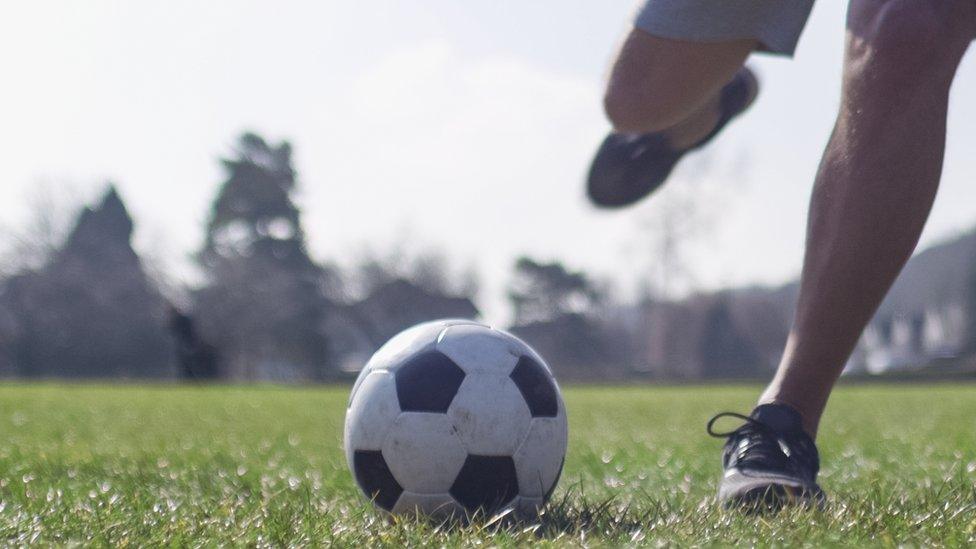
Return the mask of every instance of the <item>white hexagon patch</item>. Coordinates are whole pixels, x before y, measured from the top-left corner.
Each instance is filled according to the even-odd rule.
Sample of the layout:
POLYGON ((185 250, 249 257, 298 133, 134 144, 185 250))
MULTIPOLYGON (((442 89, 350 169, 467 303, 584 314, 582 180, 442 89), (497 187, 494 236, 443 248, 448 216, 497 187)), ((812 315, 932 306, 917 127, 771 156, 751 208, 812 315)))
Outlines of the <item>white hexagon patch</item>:
POLYGON ((467 454, 449 418, 445 414, 414 412, 404 412, 398 416, 383 444, 382 452, 388 466, 396 479, 404 490, 422 494, 432 494, 447 493, 464 463, 467 454))
POLYGON ((453 516, 464 517, 464 509, 448 494, 422 494, 405 491, 400 496, 392 510, 392 514, 412 516, 422 516, 438 518, 447 518, 453 516))
POLYGON ((396 392, 394 375, 387 371, 372 371, 363 378, 347 412, 344 431, 344 445, 350 464, 353 450, 380 450, 390 427, 400 413, 399 405, 396 392))
POLYGON ((508 376, 477 374, 470 374, 465 377, 447 413, 468 453, 487 456, 511 456, 520 445, 528 431, 532 419, 530 411, 520 391, 508 376))
POLYGON ((503 333, 485 326, 465 325, 450 326, 439 338, 437 348, 451 359, 467 373, 481 373, 505 376, 509 375, 520 357, 517 342, 503 333))
POLYGON ((554 418, 536 418, 532 420, 530 429, 522 445, 513 456, 519 481, 520 494, 525 496, 542 497, 548 493, 558 479, 566 452, 568 431, 565 415, 561 414, 554 418))

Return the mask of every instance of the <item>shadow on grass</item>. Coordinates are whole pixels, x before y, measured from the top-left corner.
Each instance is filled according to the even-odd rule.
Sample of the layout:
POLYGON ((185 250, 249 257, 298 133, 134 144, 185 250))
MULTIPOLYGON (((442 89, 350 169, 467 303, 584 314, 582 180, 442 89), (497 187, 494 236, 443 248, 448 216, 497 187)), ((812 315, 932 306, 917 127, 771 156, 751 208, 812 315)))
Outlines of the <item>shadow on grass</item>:
MULTIPOLYGON (((634 541, 639 539, 650 525, 657 524, 669 517, 675 518, 688 511, 690 502, 683 498, 655 498, 643 492, 636 498, 627 498, 633 501, 641 501, 640 506, 625 502, 619 497, 607 497, 596 500, 587 497, 580 485, 573 485, 558 498, 550 501, 537 516, 520 516, 512 509, 494 515, 476 514, 472 516, 435 519, 418 515, 406 517, 390 518, 392 522, 422 523, 433 531, 451 534, 460 532, 486 534, 491 536, 504 535, 517 539, 531 538, 553 540, 563 538, 595 537, 634 541)), ((713 502, 707 499, 696 503, 693 507, 706 510, 713 502)))
POLYGON ((637 498, 630 498, 631 503, 623 503, 619 497, 606 497, 598 500, 588 499, 580 485, 574 485, 559 498, 549 503, 538 518, 536 522, 538 526, 537 533, 540 537, 559 537, 565 535, 577 535, 581 533, 620 534, 624 533, 631 534, 642 531, 650 524, 682 507, 684 502, 678 503, 666 498, 662 500, 643 493, 637 498), (640 507, 633 505, 634 499, 643 502, 640 507))

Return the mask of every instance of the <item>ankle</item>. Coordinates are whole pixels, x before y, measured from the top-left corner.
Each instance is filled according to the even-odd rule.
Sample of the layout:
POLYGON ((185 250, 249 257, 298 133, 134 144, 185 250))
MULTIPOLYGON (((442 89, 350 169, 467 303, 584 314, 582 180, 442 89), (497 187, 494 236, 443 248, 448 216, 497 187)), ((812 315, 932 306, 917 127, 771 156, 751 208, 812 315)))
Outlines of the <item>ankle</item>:
POLYGON ((767 396, 765 393, 757 402, 756 409, 762 406, 770 405, 786 407, 798 415, 803 429, 812 439, 816 440, 817 433, 820 417, 820 413, 812 413, 803 406, 792 400, 779 395, 775 396, 767 396))
POLYGON ((672 147, 677 150, 690 148, 707 136, 715 127, 721 116, 721 92, 683 121, 663 132, 667 137, 672 147))

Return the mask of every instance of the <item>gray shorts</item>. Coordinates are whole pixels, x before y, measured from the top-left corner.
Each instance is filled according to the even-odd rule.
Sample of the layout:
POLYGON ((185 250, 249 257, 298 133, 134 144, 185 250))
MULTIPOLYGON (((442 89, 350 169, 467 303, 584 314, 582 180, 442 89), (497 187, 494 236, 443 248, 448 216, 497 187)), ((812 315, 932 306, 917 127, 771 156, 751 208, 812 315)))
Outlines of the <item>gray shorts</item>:
POLYGON ((638 28, 658 37, 700 42, 716 42, 748 38, 754 38, 760 41, 760 50, 787 55, 792 55, 812 8, 814 0, 644 0, 644 4, 638 13, 634 24, 638 28))

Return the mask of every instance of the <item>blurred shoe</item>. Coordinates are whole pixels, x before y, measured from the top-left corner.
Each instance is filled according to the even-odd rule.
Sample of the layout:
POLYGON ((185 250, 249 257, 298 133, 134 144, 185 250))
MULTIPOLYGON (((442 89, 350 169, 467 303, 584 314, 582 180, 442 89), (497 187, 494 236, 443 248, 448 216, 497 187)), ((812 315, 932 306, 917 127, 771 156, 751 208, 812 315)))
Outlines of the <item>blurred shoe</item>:
POLYGON ((819 455, 814 442, 803 429, 800 414, 791 407, 777 404, 766 404, 757 407, 750 416, 729 412, 719 413, 708 422, 707 431, 712 436, 727 439, 723 452, 724 475, 719 486, 718 501, 726 507, 760 511, 767 510, 775 511, 785 506, 796 505, 821 507, 825 501, 824 494, 816 482, 819 465, 819 455), (716 432, 714 428, 716 421, 725 417, 732 417, 745 421, 741 426, 731 432, 716 432))
POLYGON ((590 199, 597 206, 607 208, 617 208, 630 205, 649 195, 663 184, 681 158, 687 153, 702 147, 719 134, 732 119, 746 110, 754 101, 759 89, 758 81, 751 70, 744 66, 721 91, 719 119, 714 129, 701 139, 687 148, 675 149, 664 131, 644 134, 632 134, 610 133, 602 143, 591 165, 587 180, 587 192, 590 199))

